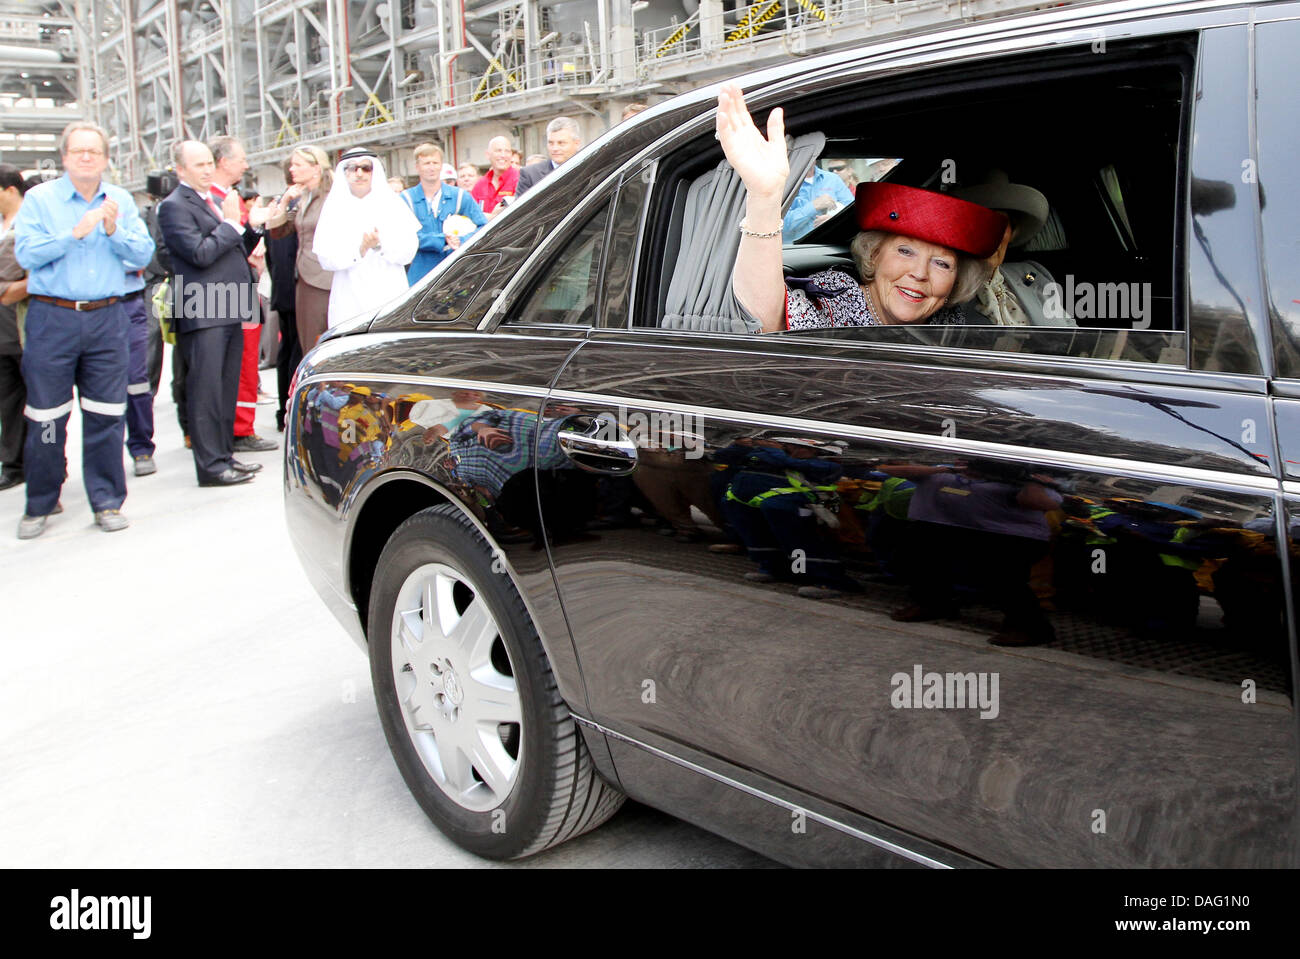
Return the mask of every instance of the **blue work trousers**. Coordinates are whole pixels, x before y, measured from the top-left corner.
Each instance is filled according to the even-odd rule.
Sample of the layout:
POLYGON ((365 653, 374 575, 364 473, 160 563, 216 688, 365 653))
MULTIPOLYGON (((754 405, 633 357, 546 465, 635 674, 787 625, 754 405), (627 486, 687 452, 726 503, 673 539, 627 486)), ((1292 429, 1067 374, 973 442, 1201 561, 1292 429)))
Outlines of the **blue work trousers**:
POLYGON ((753 472, 742 471, 734 475, 730 489, 737 498, 723 500, 723 516, 745 545, 750 559, 757 563, 760 570, 781 579, 821 584, 833 584, 843 581, 842 565, 832 546, 824 540, 810 511, 809 497, 802 492, 784 493, 766 497, 755 506, 747 505, 751 499, 776 488, 790 488, 791 482, 788 478, 753 472))
POLYGON ((28 309, 22 367, 27 393, 24 415, 28 421, 24 453, 28 516, 48 515, 57 504, 66 472, 65 446, 68 420, 74 404, 73 387, 77 389, 82 409, 83 437, 83 480, 93 511, 120 508, 127 494, 122 453, 126 400, 129 320, 121 302, 97 310, 81 312, 33 299, 28 309))
POLYGON ((149 365, 150 353, 150 316, 143 296, 137 296, 123 302, 130 322, 126 424, 126 445, 132 457, 152 456, 155 451, 154 436, 154 391, 151 385, 149 365))

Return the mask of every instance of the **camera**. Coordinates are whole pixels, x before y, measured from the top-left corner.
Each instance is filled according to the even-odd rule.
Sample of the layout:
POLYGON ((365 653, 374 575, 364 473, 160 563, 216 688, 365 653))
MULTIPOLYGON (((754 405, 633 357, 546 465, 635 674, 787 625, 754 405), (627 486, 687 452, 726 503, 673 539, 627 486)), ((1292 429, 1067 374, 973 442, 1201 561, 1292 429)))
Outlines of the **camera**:
POLYGON ((164 197, 168 195, 178 187, 179 181, 176 173, 171 169, 159 171, 153 171, 147 174, 146 183, 146 189, 149 194, 155 197, 164 197))

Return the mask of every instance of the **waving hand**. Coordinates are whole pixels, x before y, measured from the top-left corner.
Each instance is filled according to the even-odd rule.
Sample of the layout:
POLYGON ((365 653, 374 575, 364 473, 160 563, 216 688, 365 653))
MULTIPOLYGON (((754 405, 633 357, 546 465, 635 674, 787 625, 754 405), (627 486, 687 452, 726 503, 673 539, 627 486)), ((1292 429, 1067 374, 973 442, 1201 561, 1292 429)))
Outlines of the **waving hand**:
POLYGON ((780 197, 789 174, 789 165, 784 133, 783 110, 774 108, 768 118, 766 138, 757 128, 746 106, 743 93, 737 84, 727 83, 720 88, 716 127, 716 134, 731 165, 753 197, 780 197))

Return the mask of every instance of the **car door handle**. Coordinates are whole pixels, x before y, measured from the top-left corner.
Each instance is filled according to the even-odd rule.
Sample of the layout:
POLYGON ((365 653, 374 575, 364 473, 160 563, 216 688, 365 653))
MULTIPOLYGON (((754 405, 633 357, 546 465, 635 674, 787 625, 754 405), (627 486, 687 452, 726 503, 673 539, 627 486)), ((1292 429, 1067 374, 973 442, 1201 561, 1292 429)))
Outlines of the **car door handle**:
POLYGON ((613 475, 626 475, 635 470, 637 463, 637 447, 615 418, 606 414, 595 417, 579 415, 567 418, 556 434, 561 451, 580 468, 592 472, 613 475))

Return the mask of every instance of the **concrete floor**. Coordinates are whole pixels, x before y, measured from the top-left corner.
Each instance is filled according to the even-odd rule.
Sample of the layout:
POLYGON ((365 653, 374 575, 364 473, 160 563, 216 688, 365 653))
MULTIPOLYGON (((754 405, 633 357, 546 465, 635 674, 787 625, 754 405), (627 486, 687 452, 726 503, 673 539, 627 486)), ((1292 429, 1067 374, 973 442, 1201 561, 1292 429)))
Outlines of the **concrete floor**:
MULTIPOLYGON (((417 808, 392 762, 375 712, 366 660, 309 587, 287 537, 282 516, 281 452, 240 455, 265 466, 253 483, 230 489, 199 489, 169 395, 169 371, 155 405, 158 474, 136 480, 128 467, 127 530, 109 535, 94 527, 80 475, 80 414, 72 415, 62 515, 52 517, 43 536, 27 542, 13 538, 25 501, 21 487, 0 495, 0 867, 171 867, 492 866, 446 841, 417 808)), ((631 803, 603 828, 523 864, 558 867, 727 867, 775 865, 767 859, 658 812, 631 803)), ((276 438, 273 403, 257 407, 258 434, 276 438)), ((274 372, 266 371, 262 384, 274 392, 274 372)))

